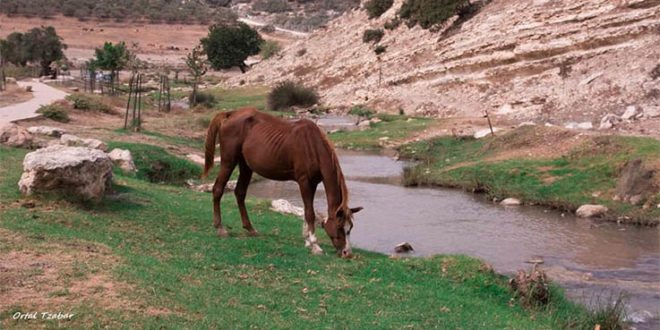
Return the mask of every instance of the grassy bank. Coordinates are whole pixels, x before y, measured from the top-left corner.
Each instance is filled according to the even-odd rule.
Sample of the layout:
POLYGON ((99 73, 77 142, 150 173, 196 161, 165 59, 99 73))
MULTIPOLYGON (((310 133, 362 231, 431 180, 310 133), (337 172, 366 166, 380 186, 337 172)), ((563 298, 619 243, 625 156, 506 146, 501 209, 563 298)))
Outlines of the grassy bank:
POLYGON ((358 150, 375 150, 381 148, 389 142, 406 138, 418 131, 425 130, 434 120, 427 118, 416 118, 400 115, 389 115, 381 114, 374 116, 382 121, 375 123, 371 123, 368 129, 353 131, 340 131, 329 134, 329 137, 336 147, 358 150))
MULTIPOLYGON (((87 258, 75 258, 61 271, 28 269, 20 275, 27 289, 53 272, 53 283, 35 286, 33 295, 18 302, 0 306, 0 327, 23 328, 46 327, 88 328, 92 327, 165 328, 275 327, 290 328, 503 328, 526 329, 571 327, 576 328, 593 328, 593 322, 583 308, 566 301, 557 289, 549 307, 530 312, 510 302, 512 295, 506 287, 506 279, 487 270, 480 261, 463 256, 447 255, 421 259, 391 259, 384 255, 359 250, 354 260, 340 260, 330 253, 324 256, 313 256, 302 246, 300 219, 271 212, 264 201, 249 200, 248 208, 255 226, 263 235, 257 238, 248 238, 241 228, 233 198, 228 195, 223 204, 223 215, 232 237, 226 240, 216 237, 211 226, 212 211, 209 195, 167 185, 157 185, 135 178, 117 175, 113 194, 96 207, 75 205, 64 201, 23 198, 15 186, 21 174, 21 162, 26 151, 0 147, 0 227, 13 234, 1 236, 2 253, 10 257, 36 250, 40 256, 54 254, 60 258, 74 248, 87 258), (76 313, 70 321, 15 321, 11 317, 16 311, 41 311, 76 313), (107 275, 106 285, 90 286, 90 291, 78 290, 79 285, 107 275), (24 207, 30 199, 37 205, 24 207)), ((1 282, 0 297, 9 297, 19 290, 9 282, 1 282)), ((332 251, 325 234, 320 234, 321 244, 326 251, 332 251)))
POLYGON ((630 159, 641 159, 649 166, 660 166, 660 142, 652 138, 613 136, 581 136, 565 130, 537 127, 522 127, 507 133, 479 140, 444 137, 409 144, 400 148, 401 156, 419 161, 417 166, 405 174, 407 184, 428 184, 463 188, 468 190, 485 192, 498 199, 515 197, 527 203, 546 205, 573 212, 582 204, 604 204, 611 210, 606 219, 637 223, 656 224, 660 221, 660 209, 655 207, 660 201, 660 194, 647 195, 637 206, 613 200, 620 168, 630 159), (645 209, 640 206, 646 202, 652 207, 645 209))

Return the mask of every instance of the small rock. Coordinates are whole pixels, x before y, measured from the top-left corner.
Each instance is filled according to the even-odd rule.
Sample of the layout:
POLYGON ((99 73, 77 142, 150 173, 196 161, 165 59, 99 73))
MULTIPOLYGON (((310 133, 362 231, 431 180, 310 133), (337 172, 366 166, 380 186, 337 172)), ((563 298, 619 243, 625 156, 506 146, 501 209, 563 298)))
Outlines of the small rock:
POLYGON ((106 151, 108 150, 108 145, 104 142, 96 139, 80 138, 76 136, 69 134, 63 134, 60 139, 61 143, 68 146, 75 146, 86 147, 99 150, 106 151))
POLYGON ((372 123, 378 123, 382 122, 382 120, 376 117, 373 118, 369 121, 372 123))
POLYGON ((606 206, 600 205, 586 204, 581 206, 577 209, 576 214, 579 217, 587 218, 590 217, 600 216, 604 214, 609 210, 606 206))
POLYGON ((403 242, 394 247, 394 251, 398 253, 407 253, 414 250, 410 243, 406 242, 403 242))
POLYGON ((24 89, 26 92, 31 92, 33 91, 32 86, 25 86, 24 89))
POLYGON ((32 134, 38 135, 42 135, 54 137, 61 137, 62 135, 67 133, 68 132, 64 129, 56 127, 48 126, 32 126, 34 127, 30 127, 26 130, 32 134))
POLYGON ((364 121, 360 121, 357 125, 358 127, 362 127, 365 128, 370 126, 371 122, 368 120, 362 120, 364 121))
POLYGON ((583 80, 579 83, 579 86, 583 86, 587 85, 596 79, 603 75, 603 72, 599 72, 592 75, 583 80))
POLYGON ((602 118, 600 124, 599 129, 609 129, 613 127, 620 122, 621 122, 621 118, 619 116, 612 114, 608 114, 602 118))
POLYGON ((530 126, 534 126, 536 125, 535 123, 530 121, 525 121, 527 122, 523 122, 518 125, 518 127, 530 126))
POLYGON ((571 123, 565 124, 565 128, 570 129, 592 129, 593 127, 592 123, 591 122, 573 123, 575 122, 571 123))
POLYGON ((271 201, 271 210, 278 212, 283 213, 293 214, 299 217, 304 217, 304 209, 301 207, 297 207, 293 205, 288 201, 283 199, 279 199, 271 201))
POLYGON ((515 198, 507 198, 500 202, 500 205, 507 206, 514 206, 521 205, 521 201, 515 198))
MULTIPOLYGON (((214 183, 211 183, 196 185, 191 181, 193 180, 189 180, 185 182, 191 189, 196 191, 203 192, 212 193, 213 189, 214 183)), ((228 181, 225 187, 225 192, 231 192, 235 190, 236 189, 237 181, 235 180, 231 180, 229 181, 228 181)))
MULTIPOLYGON (((489 129, 484 129, 476 132, 473 137, 476 139, 484 138, 485 137, 491 135, 491 130, 489 129)), ((498 128, 493 128, 493 132, 496 132, 501 130, 498 128)))
POLYGON ((536 264, 543 264, 544 262, 545 261, 541 258, 533 258, 526 260, 525 263, 536 264))
POLYGON ((626 107, 624 114, 620 117, 624 120, 632 120, 641 118, 643 115, 643 111, 640 107, 633 105, 626 107))
POLYGON ((29 148, 31 146, 33 139, 29 132, 24 128, 15 124, 11 123, 0 127, 0 144, 11 147, 29 148))
POLYGON ((131 152, 127 150, 116 148, 111 151, 108 155, 115 165, 119 167, 123 170, 127 172, 136 172, 137 170, 135 166, 131 152))
POLYGON ((629 199, 630 204, 635 205, 637 205, 642 201, 643 197, 642 195, 633 195, 635 196, 631 196, 629 199))

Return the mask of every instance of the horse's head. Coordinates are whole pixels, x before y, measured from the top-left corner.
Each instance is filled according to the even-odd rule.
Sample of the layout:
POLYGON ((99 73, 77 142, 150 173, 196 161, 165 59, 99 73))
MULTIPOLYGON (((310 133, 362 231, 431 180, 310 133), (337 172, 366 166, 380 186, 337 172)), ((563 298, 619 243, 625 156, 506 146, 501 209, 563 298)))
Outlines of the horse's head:
POLYGON ((324 224, 324 228, 326 232, 331 239, 333 244, 337 250, 338 255, 345 258, 350 258, 352 254, 350 242, 350 233, 353 227, 353 214, 358 212, 364 208, 361 207, 354 208, 341 208, 337 210, 335 214, 330 214, 324 224))

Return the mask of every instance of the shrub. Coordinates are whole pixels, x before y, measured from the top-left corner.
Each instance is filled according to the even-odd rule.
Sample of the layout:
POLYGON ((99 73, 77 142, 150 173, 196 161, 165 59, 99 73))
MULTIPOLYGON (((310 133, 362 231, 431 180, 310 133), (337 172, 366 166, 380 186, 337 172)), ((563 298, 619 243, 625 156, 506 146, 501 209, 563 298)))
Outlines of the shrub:
MULTIPOLYGON (((190 104, 193 106, 198 104, 202 104, 204 107, 208 108, 212 108, 217 104, 217 100, 215 96, 213 94, 201 92, 198 92, 196 96, 196 104, 190 104)), ((193 103, 192 102, 192 92, 189 96, 189 102, 193 103)))
POLYGON ((185 159, 179 158, 170 154, 161 147, 136 143, 112 142, 109 145, 110 149, 119 148, 130 150, 134 160, 137 170, 137 178, 156 183, 162 183, 183 185, 187 179, 201 177, 201 167, 185 159))
POLYGON ((65 123, 69 122, 68 112, 61 104, 53 103, 55 104, 45 105, 40 107, 36 112, 40 114, 45 118, 60 122, 65 123))
POLYGON ((384 28, 388 30, 393 30, 397 28, 400 25, 401 21, 398 17, 395 17, 384 24, 384 28))
POLYGON ((349 111, 348 114, 353 115, 357 115, 357 116, 370 118, 373 114, 373 110, 372 112, 371 110, 360 106, 356 106, 349 111))
POLYGON ((364 31, 363 36, 363 42, 365 43, 374 42, 372 43, 377 43, 381 40, 384 35, 384 31, 381 29, 368 29, 364 31))
POLYGON ((299 49, 296 53, 296 56, 300 57, 305 55, 307 52, 306 48, 301 48, 303 49, 299 49))
POLYGON ((370 0, 365 3, 365 8, 368 14, 368 17, 371 19, 379 17, 389 9, 393 4, 393 0, 370 0))
POLYGON ((293 106, 309 107, 318 103, 319 97, 315 90, 290 81, 286 81, 277 85, 268 95, 268 108, 271 110, 282 110, 287 109, 293 106))
POLYGON ((270 24, 263 26, 260 30, 265 33, 272 33, 276 31, 276 30, 275 26, 274 26, 270 24))
POLYGON ((660 77, 660 64, 658 64, 650 73, 651 78, 654 80, 660 77))
POLYGON ((403 4, 399 12, 400 17, 407 20, 407 24, 410 28, 418 24, 423 28, 427 29, 435 25, 443 23, 452 16, 462 14, 469 12, 468 8, 472 6, 469 0, 406 0, 403 4))
POLYGON ((387 48, 387 46, 382 45, 378 45, 374 50, 375 54, 378 55, 379 55, 385 52, 387 48))
POLYGON ((261 44, 260 49, 260 54, 263 60, 270 58, 275 55, 278 54, 281 49, 281 47, 277 42, 273 41, 265 41, 261 44))
POLYGON ((89 111, 96 111, 104 113, 112 113, 112 107, 104 103, 100 100, 95 97, 90 96, 80 93, 75 93, 66 97, 66 99, 72 102, 74 109, 89 111))

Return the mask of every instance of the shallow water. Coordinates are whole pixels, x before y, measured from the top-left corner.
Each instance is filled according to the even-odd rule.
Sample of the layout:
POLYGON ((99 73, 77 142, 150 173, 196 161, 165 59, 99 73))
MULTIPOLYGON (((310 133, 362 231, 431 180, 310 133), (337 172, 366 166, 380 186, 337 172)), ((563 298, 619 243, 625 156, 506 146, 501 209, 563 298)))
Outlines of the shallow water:
MULTIPOLYGON (((525 261, 541 258, 544 262, 542 266, 552 278, 566 288, 569 296, 588 304, 598 300, 608 299, 622 291, 628 293, 632 318, 644 322, 635 324, 637 328, 652 328, 659 325, 657 317, 660 313, 660 230, 656 228, 644 228, 591 221, 539 207, 526 206, 506 208, 485 199, 484 195, 476 195, 453 189, 403 187, 400 183, 403 169, 406 164, 378 154, 340 151, 340 159, 350 193, 351 206, 363 206, 364 210, 357 215, 351 237, 353 245, 360 248, 391 254, 395 245, 404 241, 410 242, 414 249, 413 256, 425 256, 435 254, 464 254, 480 258, 491 264, 500 273, 511 274, 520 269, 528 269, 532 266, 525 261), (649 314, 655 316, 656 320, 650 320, 649 314)), ((248 192, 251 196, 273 199, 284 198, 299 206, 303 206, 296 183, 265 180, 251 184, 248 192)), ((315 198, 315 209, 326 213, 326 200, 321 184, 315 198)))

